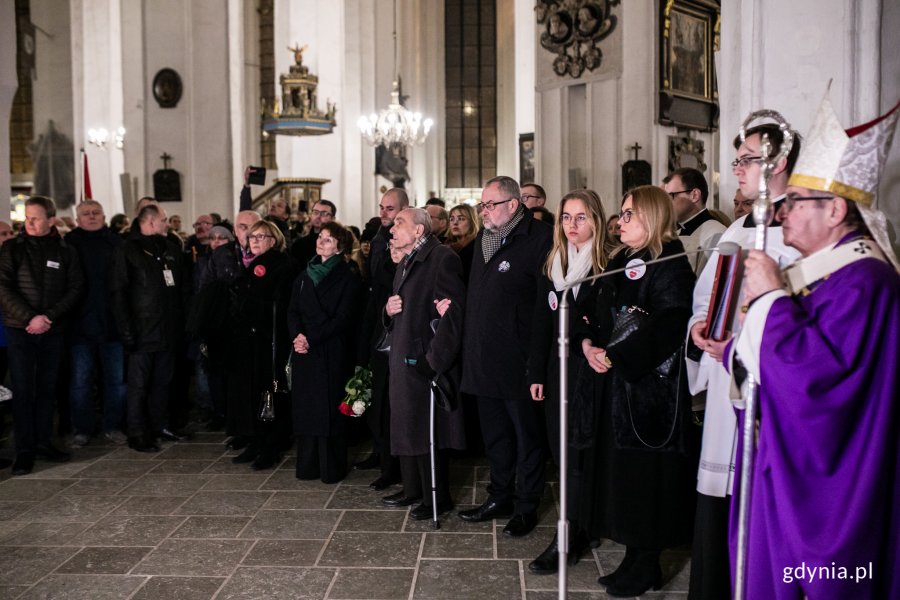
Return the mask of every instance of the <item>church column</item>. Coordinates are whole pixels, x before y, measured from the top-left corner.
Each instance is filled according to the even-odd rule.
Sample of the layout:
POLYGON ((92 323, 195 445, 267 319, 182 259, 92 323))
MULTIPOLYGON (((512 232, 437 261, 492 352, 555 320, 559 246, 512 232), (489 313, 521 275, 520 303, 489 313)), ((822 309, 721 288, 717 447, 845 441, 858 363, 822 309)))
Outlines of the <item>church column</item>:
POLYGON ((0 166, 0 191, 0 220, 8 223, 10 218, 10 193, 11 189, 10 164, 9 120, 14 97, 18 86, 16 70, 16 32, 15 5, 14 0, 1 0, 0 5, 0 166))

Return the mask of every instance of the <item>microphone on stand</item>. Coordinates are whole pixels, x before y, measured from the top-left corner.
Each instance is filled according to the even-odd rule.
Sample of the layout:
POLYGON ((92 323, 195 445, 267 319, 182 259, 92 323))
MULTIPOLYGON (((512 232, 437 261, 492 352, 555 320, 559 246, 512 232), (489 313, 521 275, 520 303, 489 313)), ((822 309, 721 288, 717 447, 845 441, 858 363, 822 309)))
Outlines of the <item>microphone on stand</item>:
MULTIPOLYGON (((559 313, 559 339, 560 375, 559 395, 560 399, 560 465, 559 469, 560 487, 559 519, 557 525, 558 571, 558 597, 562 600, 567 597, 567 567, 568 541, 569 537, 567 507, 568 417, 568 383, 567 379, 568 367, 568 307, 567 290, 577 285, 634 269, 636 265, 605 271, 600 274, 579 279, 564 286, 558 309, 559 313)), ((718 251, 720 255, 731 256, 741 252, 740 244, 725 241, 713 247, 684 252, 640 262, 645 266, 699 253, 718 251)))

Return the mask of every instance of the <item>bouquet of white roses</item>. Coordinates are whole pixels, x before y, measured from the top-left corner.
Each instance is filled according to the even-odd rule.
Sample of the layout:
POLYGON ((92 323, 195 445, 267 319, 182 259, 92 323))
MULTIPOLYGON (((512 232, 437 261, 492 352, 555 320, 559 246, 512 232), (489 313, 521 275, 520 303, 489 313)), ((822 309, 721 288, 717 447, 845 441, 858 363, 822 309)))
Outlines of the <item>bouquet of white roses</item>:
POLYGON ((340 404, 339 409, 342 414, 352 417, 358 417, 362 415, 371 403, 372 393, 372 371, 364 367, 356 366, 354 374, 344 387, 347 394, 340 404))

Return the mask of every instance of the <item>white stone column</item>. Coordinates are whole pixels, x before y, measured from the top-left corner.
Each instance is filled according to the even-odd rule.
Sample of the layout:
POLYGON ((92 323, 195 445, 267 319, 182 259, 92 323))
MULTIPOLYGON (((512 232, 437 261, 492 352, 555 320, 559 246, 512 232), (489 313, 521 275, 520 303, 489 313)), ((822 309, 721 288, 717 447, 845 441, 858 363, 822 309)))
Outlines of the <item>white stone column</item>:
POLYGON ((11 180, 9 167, 10 155, 9 119, 15 94, 18 86, 16 68, 16 32, 15 5, 14 0, 0 0, 0 166, 0 191, 0 220, 9 223, 10 219, 10 206, 11 180))

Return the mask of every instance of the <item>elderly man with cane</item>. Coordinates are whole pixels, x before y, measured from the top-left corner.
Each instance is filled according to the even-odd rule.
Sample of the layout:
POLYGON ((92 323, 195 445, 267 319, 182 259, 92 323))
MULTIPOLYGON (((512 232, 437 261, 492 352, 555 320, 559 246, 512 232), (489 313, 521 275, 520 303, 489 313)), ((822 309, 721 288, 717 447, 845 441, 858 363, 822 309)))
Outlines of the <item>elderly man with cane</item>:
POLYGON ((391 331, 390 365, 391 453, 399 457, 404 496, 411 502, 423 496, 423 491, 431 489, 433 493, 409 513, 416 521, 431 518, 454 508, 449 489, 448 464, 444 449, 464 449, 465 435, 462 408, 450 398, 430 420, 428 398, 433 393, 432 382, 438 379, 454 388, 458 388, 459 372, 458 356, 460 352, 465 290, 460 259, 456 253, 441 244, 431 233, 431 218, 424 209, 404 209, 396 215, 392 229, 392 250, 405 255, 397 266, 392 295, 388 298, 385 308, 386 328, 391 331), (437 306, 441 301, 443 317, 438 316, 437 306), (431 422, 433 429, 429 432, 423 424, 431 422), (429 462, 429 447, 437 448, 432 454, 429 462))

